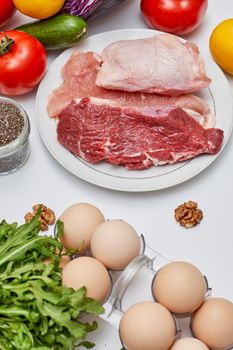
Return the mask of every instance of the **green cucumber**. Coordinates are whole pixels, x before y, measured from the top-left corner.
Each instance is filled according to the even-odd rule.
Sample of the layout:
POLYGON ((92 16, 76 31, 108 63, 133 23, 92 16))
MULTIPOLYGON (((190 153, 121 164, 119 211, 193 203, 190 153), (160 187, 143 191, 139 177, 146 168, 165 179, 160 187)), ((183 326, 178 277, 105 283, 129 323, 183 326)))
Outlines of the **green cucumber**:
POLYGON ((20 30, 32 35, 36 38, 48 49, 61 49, 70 47, 75 45, 80 39, 84 38, 87 32, 87 25, 85 21, 80 17, 72 15, 61 14, 50 18, 43 20, 36 21, 19 26, 14 29, 20 30))

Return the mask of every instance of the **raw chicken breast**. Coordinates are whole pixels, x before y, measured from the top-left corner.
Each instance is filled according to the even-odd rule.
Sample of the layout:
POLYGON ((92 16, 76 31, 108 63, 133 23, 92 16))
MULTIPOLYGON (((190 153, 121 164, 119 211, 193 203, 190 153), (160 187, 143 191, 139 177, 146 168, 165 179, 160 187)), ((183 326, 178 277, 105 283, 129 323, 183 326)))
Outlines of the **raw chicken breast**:
POLYGON ((47 108, 50 117, 56 117, 74 98, 95 97, 115 101, 122 106, 133 106, 137 107, 152 106, 177 106, 189 110, 189 114, 199 121, 199 123, 205 127, 213 127, 215 124, 215 119, 211 113, 207 104, 201 99, 193 95, 184 95, 177 97, 171 97, 154 94, 147 94, 139 92, 129 92, 109 90, 99 87, 95 83, 96 77, 101 64, 101 60, 100 56, 92 52, 79 52, 75 51, 69 58, 62 70, 62 77, 64 81, 50 96, 47 108))
POLYGON ((150 38, 133 40, 125 40, 117 41, 109 45, 103 50, 102 55, 103 63, 97 76, 96 83, 99 86, 108 89, 114 89, 128 91, 138 91, 173 96, 177 96, 186 93, 195 92, 207 87, 211 81, 205 74, 204 61, 199 54, 198 47, 193 43, 183 42, 175 36, 168 34, 161 34, 150 38))

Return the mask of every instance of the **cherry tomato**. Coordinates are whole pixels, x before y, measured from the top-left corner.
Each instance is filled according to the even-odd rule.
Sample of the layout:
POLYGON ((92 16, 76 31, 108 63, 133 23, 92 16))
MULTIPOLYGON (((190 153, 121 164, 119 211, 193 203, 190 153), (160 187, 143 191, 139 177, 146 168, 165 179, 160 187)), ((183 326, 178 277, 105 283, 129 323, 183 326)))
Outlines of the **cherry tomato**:
POLYGON ((160 30, 174 34, 186 34, 192 31, 199 26, 206 12, 208 5, 208 0, 141 0, 141 11, 142 15, 147 23, 152 27, 160 30))
POLYGON ((39 82, 43 77, 46 67, 47 56, 44 46, 34 37, 24 32, 16 30, 0 32, 0 93, 7 95, 20 95, 31 91, 39 82))
POLYGON ((2 26, 14 13, 16 9, 14 5, 13 0, 0 0, 0 26, 2 26))

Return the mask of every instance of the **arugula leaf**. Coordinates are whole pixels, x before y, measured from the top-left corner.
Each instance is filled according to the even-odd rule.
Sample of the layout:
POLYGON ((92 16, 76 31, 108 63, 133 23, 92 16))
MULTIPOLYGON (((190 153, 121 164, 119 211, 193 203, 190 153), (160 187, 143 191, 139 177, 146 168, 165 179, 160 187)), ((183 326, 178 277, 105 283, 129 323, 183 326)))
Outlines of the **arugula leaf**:
POLYGON ((88 314, 98 315, 104 311, 103 306, 97 301, 86 296, 86 288, 83 287, 76 291, 62 286, 62 271, 59 265, 63 248, 59 238, 63 231, 63 224, 58 221, 56 227, 57 232, 55 237, 39 236, 40 230, 39 211, 32 221, 19 226, 15 223, 9 224, 4 220, 0 223, 0 350, 72 350, 76 347, 85 347, 89 349, 93 348, 94 344, 85 340, 88 333, 96 330, 98 326, 95 321, 91 324, 83 321, 83 315, 88 314), (42 262, 49 258, 51 262, 47 265, 42 262))

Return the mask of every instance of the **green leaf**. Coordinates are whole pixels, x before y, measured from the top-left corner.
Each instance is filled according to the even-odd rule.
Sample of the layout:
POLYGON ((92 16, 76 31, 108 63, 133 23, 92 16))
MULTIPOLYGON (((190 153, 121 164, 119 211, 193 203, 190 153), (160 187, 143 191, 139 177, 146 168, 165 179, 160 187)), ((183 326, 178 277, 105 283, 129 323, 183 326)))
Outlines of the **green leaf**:
MULTIPOLYGON (((91 324, 83 322, 82 316, 86 313, 99 314, 104 311, 103 306, 97 301, 86 297, 86 287, 75 290, 62 286, 62 277, 59 265, 63 247, 57 238, 39 235, 40 225, 37 214, 31 222, 19 226, 15 223, 9 224, 3 220, 0 224, 0 350, 72 350, 76 347, 78 340, 82 342, 77 345, 92 349, 94 344, 85 340, 87 333, 93 331, 98 327, 96 321, 91 324), (51 259, 51 263, 45 265, 42 260, 51 259)), ((61 232, 63 228, 61 224, 57 229, 61 232)))
POLYGON ((61 220, 57 220, 55 227, 55 238, 60 239, 64 232, 64 224, 61 220))
POLYGON ((90 349, 94 347, 95 345, 96 344, 86 341, 84 341, 82 342, 77 345, 78 347, 81 346, 86 347, 84 348, 90 349))

